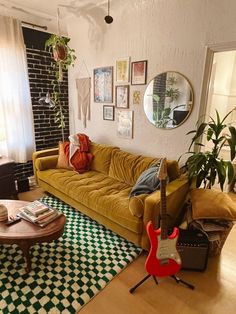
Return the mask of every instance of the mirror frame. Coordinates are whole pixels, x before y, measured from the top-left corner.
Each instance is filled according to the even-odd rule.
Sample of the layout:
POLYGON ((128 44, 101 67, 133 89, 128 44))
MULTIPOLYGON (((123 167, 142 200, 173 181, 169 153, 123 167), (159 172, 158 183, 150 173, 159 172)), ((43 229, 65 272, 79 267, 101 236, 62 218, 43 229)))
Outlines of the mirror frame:
POLYGON ((189 117, 192 112, 194 104, 194 93, 192 85, 190 81, 186 76, 181 73, 177 71, 172 71, 168 70, 160 73, 154 76, 148 83, 144 92, 143 101, 143 109, 146 117, 151 124, 158 129, 169 130, 175 129, 182 125, 189 117), (175 73, 183 77, 187 82, 189 86, 192 99, 191 107, 188 114, 186 116, 179 124, 173 127, 159 127, 154 124, 148 117, 145 110, 145 106, 144 104, 146 91, 149 85, 156 77, 166 73, 175 73))

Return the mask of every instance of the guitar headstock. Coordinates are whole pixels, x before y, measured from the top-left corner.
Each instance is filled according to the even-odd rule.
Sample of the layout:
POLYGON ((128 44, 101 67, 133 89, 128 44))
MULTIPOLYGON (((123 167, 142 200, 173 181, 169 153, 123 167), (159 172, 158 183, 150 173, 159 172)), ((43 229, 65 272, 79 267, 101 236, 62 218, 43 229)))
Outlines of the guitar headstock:
POLYGON ((167 177, 167 165, 166 158, 162 158, 161 161, 159 169, 158 176, 159 180, 165 180, 167 177))

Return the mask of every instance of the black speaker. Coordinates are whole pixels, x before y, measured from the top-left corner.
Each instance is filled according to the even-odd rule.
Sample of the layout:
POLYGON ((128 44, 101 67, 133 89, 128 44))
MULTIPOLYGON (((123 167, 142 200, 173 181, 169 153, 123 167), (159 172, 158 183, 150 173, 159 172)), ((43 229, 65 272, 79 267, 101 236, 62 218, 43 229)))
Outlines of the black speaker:
POLYGON ((29 189, 29 182, 28 178, 22 178, 17 180, 18 193, 29 191, 30 187, 29 189))
POLYGON ((206 269, 208 260, 209 241, 206 235, 200 231, 196 230, 185 230, 179 229, 180 233, 177 244, 177 249, 180 255, 182 263, 182 269, 199 271, 203 271, 206 269))

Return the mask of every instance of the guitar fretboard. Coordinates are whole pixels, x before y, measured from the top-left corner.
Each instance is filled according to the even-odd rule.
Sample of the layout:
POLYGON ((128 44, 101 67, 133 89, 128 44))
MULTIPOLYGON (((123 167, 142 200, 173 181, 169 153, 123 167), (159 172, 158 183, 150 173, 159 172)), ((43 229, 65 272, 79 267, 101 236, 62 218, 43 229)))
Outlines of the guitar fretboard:
POLYGON ((168 238, 168 223, 167 219, 168 219, 166 207, 166 180, 160 180, 160 188, 161 200, 160 204, 161 222, 161 239, 165 239, 168 238))

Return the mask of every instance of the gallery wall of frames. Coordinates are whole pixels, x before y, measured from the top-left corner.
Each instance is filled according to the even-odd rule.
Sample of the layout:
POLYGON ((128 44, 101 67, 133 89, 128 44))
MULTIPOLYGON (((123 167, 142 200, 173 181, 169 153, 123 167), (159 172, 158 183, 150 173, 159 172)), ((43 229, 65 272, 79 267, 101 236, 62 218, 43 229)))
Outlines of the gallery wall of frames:
POLYGON ((132 139, 133 137, 134 110, 130 110, 130 104, 137 105, 141 105, 141 91, 134 87, 140 85, 145 85, 147 81, 147 67, 148 63, 147 60, 133 61, 132 63, 130 57, 116 59, 115 67, 111 66, 102 67, 94 69, 93 74, 94 93, 93 97, 94 103, 103 103, 103 120, 111 121, 115 121, 115 116, 117 123, 117 137, 132 139), (132 92, 131 91, 130 85, 133 85, 132 92))

